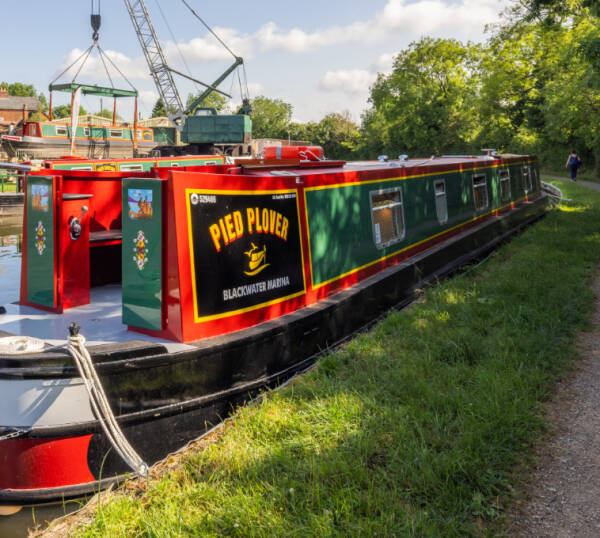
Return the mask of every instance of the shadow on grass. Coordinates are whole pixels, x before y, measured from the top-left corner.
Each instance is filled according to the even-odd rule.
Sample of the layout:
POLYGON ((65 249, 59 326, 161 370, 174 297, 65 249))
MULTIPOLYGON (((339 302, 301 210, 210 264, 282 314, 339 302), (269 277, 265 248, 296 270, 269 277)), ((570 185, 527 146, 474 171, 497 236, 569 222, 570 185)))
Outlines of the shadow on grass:
POLYGON ((575 333, 586 325, 593 298, 588 285, 600 258, 600 194, 571 184, 560 186, 572 203, 556 210, 501 249, 491 259, 425 291, 424 298, 404 311, 391 313, 372 330, 319 361, 316 368, 281 391, 266 394, 262 402, 240 409, 220 441, 187 456, 179 468, 154 484, 139 498, 123 498, 105 508, 102 519, 81 531, 81 535, 254 535, 300 536, 397 535, 462 536, 484 532, 480 525, 499 517, 512 490, 515 469, 531 455, 531 446, 543 429, 542 402, 551 395, 556 379, 573 364, 575 333))

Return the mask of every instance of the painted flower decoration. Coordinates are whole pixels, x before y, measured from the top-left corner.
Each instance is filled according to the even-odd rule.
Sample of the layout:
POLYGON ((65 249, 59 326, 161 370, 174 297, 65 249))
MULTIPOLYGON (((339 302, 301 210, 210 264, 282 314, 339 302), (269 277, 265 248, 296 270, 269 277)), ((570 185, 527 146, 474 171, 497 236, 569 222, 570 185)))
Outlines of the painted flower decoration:
POLYGON ((38 221, 35 231, 36 231, 35 242, 35 246, 40 256, 41 256, 46 248, 46 238, 45 233, 46 231, 41 221, 38 221))
POLYGON ((137 266, 139 271, 143 270, 144 267, 148 260, 147 256, 148 250, 146 247, 148 240, 141 229, 138 233, 137 237, 132 240, 135 245, 133 249, 134 254, 133 259, 137 266))

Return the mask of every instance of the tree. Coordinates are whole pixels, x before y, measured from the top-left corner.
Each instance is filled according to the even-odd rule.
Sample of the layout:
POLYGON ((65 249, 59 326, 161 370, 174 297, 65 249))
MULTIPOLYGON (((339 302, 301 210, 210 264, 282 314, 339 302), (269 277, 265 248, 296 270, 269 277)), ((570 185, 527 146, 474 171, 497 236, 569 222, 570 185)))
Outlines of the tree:
POLYGON ((152 118, 159 117, 165 117, 167 116, 165 107, 163 102, 161 98, 159 98, 155 104, 151 115, 152 118))
POLYGON ((365 138, 376 132, 377 146, 367 139, 368 150, 395 155, 402 153, 437 154, 452 152, 464 152, 472 147, 477 131, 477 115, 474 107, 479 87, 478 63, 481 53, 480 47, 470 44, 464 45, 453 39, 424 38, 411 44, 408 49, 400 52, 395 59, 393 71, 389 76, 380 75, 371 89, 372 110, 363 115, 363 137, 362 154, 365 149, 365 138))
POLYGON ((357 145, 360 133, 358 127, 352 120, 348 111, 341 113, 333 113, 326 115, 319 123, 306 124, 306 134, 308 139, 313 143, 322 146, 327 157, 333 159, 348 159, 353 157, 353 153, 357 145))
MULTIPOLYGON (((71 105, 69 104, 67 105, 59 105, 53 108, 53 119, 70 118, 71 116, 71 105)), ((79 115, 86 115, 87 111, 80 105, 79 111, 79 115)), ((111 116, 112 118, 112 113, 111 116)))
MULTIPOLYGON (((218 113, 222 112, 227 102, 226 98, 220 94, 216 92, 212 92, 197 106, 200 108, 214 108, 218 113)), ((186 107, 189 107, 193 100, 197 98, 202 92, 197 93, 199 94, 189 94, 186 103, 186 107)))
POLYGON ((292 110, 292 105, 280 99, 274 99, 263 96, 259 96, 254 99, 252 103, 252 110, 253 138, 283 138, 287 139, 291 134, 289 130, 291 122, 292 110))

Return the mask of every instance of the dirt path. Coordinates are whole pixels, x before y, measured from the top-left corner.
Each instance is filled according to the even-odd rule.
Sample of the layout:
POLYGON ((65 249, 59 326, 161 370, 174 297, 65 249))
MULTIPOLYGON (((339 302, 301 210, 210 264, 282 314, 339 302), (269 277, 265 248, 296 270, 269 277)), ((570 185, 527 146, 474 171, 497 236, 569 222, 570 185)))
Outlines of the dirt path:
MULTIPOLYGON (((600 537, 600 272, 592 285, 596 300, 591 322, 592 329, 579 335, 577 345, 581 358, 574 373, 558 385, 554 398, 547 406, 551 432, 538 449, 538 463, 531 476, 528 500, 518 505, 511 516, 512 524, 510 530, 512 536, 535 537, 600 537)), ((600 184, 581 181, 581 184, 600 191, 600 184)))

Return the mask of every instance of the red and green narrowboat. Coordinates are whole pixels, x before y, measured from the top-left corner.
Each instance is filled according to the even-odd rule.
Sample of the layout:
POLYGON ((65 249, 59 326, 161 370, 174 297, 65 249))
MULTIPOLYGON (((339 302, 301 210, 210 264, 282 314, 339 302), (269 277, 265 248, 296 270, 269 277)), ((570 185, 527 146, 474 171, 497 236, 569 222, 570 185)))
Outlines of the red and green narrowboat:
POLYGON ((125 438, 145 462, 152 464, 205 432, 233 409, 265 387, 274 386, 310 365, 318 353, 411 296, 414 290, 490 250, 545 214, 548 197, 541 191, 536 158, 522 155, 455 156, 397 161, 344 163, 324 160, 247 160, 230 164, 175 161, 132 170, 121 165, 104 172, 92 161, 92 169, 67 169, 57 161, 27 175, 20 293, 0 317, 0 330, 4 335, 37 337, 38 349, 16 348, 9 354, 9 340, 0 340, 0 506, 20 506, 85 495, 122 479, 129 469, 112 445, 94 409, 79 370, 64 346, 72 321, 79 325, 111 410, 125 438))
MULTIPOLYGON (((26 121, 16 134, 1 136, 2 147, 9 157, 36 159, 47 159, 56 158, 70 154, 72 139, 72 126, 68 120, 64 123, 45 121, 26 121)), ((131 158, 134 150, 134 130, 131 126, 99 125, 77 125, 75 136, 75 143, 77 154, 92 158, 131 158)), ((156 148, 169 143, 166 138, 156 139, 153 127, 138 127, 137 128, 137 155, 146 155, 156 148)))

